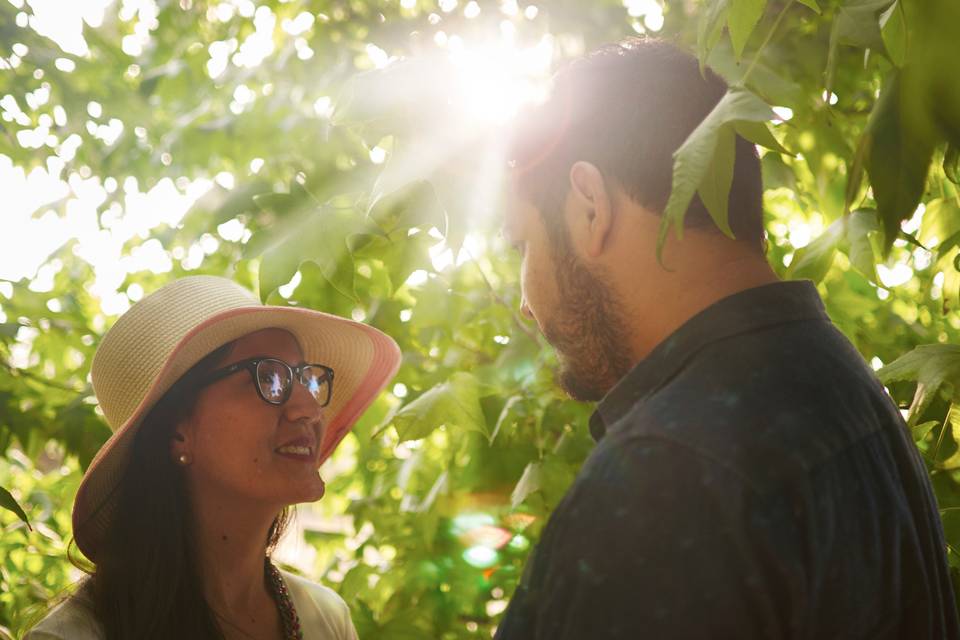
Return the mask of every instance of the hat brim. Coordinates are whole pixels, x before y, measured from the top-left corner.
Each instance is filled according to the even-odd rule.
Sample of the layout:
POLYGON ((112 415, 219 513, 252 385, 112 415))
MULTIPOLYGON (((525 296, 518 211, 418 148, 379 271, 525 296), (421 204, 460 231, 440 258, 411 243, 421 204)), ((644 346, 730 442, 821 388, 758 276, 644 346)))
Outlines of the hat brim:
POLYGON ((134 412, 114 433, 100 449, 87 469, 77 493, 72 514, 74 536, 80 550, 90 559, 95 559, 97 546, 109 527, 115 507, 117 491, 134 437, 142 421, 156 403, 184 373, 205 356, 221 346, 255 331, 270 328, 286 329, 298 340, 306 361, 326 364, 335 370, 334 394, 326 413, 329 417, 320 447, 319 465, 326 460, 360 416, 397 372, 401 359, 399 347, 389 336, 369 326, 326 313, 293 307, 252 306, 229 310, 213 316, 194 328, 179 341, 134 412))

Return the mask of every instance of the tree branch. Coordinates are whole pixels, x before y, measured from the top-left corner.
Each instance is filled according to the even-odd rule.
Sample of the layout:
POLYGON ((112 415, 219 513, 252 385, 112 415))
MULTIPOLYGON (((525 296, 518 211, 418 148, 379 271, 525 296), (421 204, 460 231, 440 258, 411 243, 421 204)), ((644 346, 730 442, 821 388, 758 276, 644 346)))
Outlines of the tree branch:
POLYGON ((86 395, 90 390, 90 386, 87 385, 81 389, 61 384, 51 380, 25 369, 15 367, 4 361, 0 361, 0 365, 7 369, 13 377, 24 377, 35 381, 45 386, 61 390, 80 395, 86 395))

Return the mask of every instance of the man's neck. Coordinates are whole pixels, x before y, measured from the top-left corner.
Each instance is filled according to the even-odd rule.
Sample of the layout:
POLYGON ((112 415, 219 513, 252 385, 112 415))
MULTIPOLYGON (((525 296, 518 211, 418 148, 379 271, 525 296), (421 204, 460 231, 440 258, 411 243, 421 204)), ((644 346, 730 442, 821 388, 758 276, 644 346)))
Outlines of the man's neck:
POLYGON ((657 291, 640 296, 627 294, 623 297, 631 323, 631 346, 634 364, 646 357, 653 349, 693 317, 720 300, 752 288, 776 282, 778 278, 763 257, 758 255, 734 253, 728 259, 716 260, 709 264, 697 265, 687 265, 658 279, 657 291))

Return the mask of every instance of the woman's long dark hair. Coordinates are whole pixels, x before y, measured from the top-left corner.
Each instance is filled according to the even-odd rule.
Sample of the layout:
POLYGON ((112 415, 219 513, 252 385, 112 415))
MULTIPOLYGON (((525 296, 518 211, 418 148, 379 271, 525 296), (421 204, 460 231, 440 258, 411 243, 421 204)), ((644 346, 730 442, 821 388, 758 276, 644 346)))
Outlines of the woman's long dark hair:
MULTIPOLYGON (((221 640, 224 636, 213 611, 206 602, 194 534, 195 528, 184 472, 174 461, 171 446, 177 425, 193 410, 199 387, 194 382, 222 362, 230 351, 231 343, 212 352, 182 376, 147 415, 135 436, 123 479, 118 489, 118 500, 111 527, 96 551, 95 570, 80 588, 102 626, 107 640, 168 640, 172 639, 221 640)), ((288 521, 289 512, 285 508, 271 525, 265 547, 267 554, 276 546, 288 521)))

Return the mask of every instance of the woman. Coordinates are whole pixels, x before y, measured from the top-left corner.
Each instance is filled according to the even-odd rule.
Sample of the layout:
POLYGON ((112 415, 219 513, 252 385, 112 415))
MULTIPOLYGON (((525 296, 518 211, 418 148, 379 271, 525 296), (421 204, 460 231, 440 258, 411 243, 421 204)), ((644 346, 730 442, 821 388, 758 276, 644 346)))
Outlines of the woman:
POLYGON ((172 282, 133 306, 104 337, 94 357, 91 376, 99 405, 114 432, 88 468, 74 502, 73 523, 77 545, 96 567, 78 590, 27 634, 27 640, 204 639, 341 639, 357 637, 344 601, 331 590, 275 568, 268 557, 284 529, 288 505, 321 499, 325 485, 316 470, 395 373, 401 357, 394 341, 375 329, 338 317, 303 309, 264 306, 249 292, 227 279, 199 275, 172 282))

